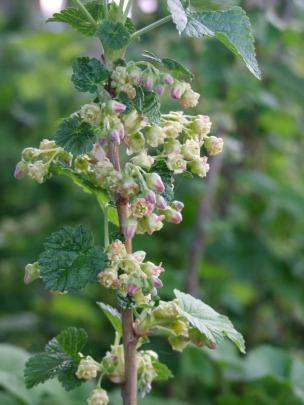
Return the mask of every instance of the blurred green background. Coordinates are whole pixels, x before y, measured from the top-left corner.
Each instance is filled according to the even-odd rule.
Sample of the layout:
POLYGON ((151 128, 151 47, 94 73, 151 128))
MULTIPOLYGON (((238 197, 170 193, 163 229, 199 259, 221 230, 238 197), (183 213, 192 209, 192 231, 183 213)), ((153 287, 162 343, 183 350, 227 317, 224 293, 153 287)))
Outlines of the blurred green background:
MULTIPOLYGON (((250 16, 257 41, 257 52, 264 79, 258 82, 236 58, 219 43, 213 40, 180 40, 172 24, 146 36, 131 49, 128 57, 138 58, 145 48, 162 56, 170 56, 188 65, 196 75, 194 87, 203 95, 196 112, 210 115, 213 122, 213 133, 226 139, 225 155, 215 158, 207 181, 180 178, 177 182, 177 197, 185 202, 184 223, 178 227, 167 225, 164 230, 150 237, 137 238, 135 247, 146 249, 151 260, 163 262, 167 270, 163 277, 165 286, 161 292, 162 298, 171 299, 173 287, 190 291, 221 312, 228 315, 246 338, 248 355, 240 357, 229 344, 222 345, 217 351, 188 348, 183 354, 173 353, 163 339, 154 338, 151 345, 174 372, 175 379, 155 387, 153 395, 141 403, 148 405, 252 405, 291 405, 304 403, 304 248, 304 165, 303 161, 304 99, 304 4, 301 0, 191 1, 215 8, 242 5, 250 16)), ((86 39, 62 25, 45 25, 47 2, 54 7, 57 0, 0 0, 0 170, 0 405, 47 405, 84 404, 89 386, 67 395, 54 382, 27 393, 22 382, 22 368, 28 353, 41 350, 47 341, 66 326, 83 326, 90 335, 89 353, 102 357, 114 337, 107 321, 95 304, 96 300, 114 301, 108 292, 95 285, 76 295, 49 295, 38 281, 29 287, 23 285, 23 272, 25 264, 35 261, 41 250, 45 237, 65 224, 85 223, 93 229, 97 240, 102 241, 102 220, 96 203, 65 180, 56 178, 40 186, 26 179, 18 183, 13 177, 14 168, 24 147, 38 145, 41 138, 51 138, 61 117, 67 116, 87 100, 85 96, 77 94, 70 82, 71 63, 76 56, 99 54, 98 42, 86 39)), ((165 1, 139 0, 133 12, 138 27, 166 14, 165 1)), ((177 105, 165 98, 163 110, 176 109, 177 105)), ((119 395, 111 385, 113 405, 120 404, 119 395)))

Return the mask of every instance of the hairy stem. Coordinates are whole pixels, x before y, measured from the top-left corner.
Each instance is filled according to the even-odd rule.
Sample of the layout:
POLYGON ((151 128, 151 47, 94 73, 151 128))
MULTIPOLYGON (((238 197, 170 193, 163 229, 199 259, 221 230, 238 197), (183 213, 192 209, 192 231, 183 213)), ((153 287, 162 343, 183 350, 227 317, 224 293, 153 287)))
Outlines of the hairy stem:
POLYGON ((170 21, 173 18, 169 15, 165 17, 137 31, 131 35, 131 40, 133 40, 150 31, 157 28, 162 25, 170 21))
MULTIPOLYGON (((124 354, 125 366, 125 380, 122 393, 123 395, 123 405, 137 405, 137 373, 136 356, 137 336, 135 335, 133 327, 134 317, 132 309, 124 309, 122 313, 123 335, 124 354)), ((122 234, 125 227, 128 214, 128 200, 120 195, 117 195, 116 200, 116 204, 118 213, 121 232, 122 234)), ((110 143, 109 148, 109 158, 114 166, 115 169, 119 171, 121 170, 118 146, 110 143)), ((125 242, 126 250, 130 255, 132 252, 132 239, 127 239, 125 242)))
POLYGON ((76 5, 82 10, 87 17, 88 21, 90 21, 96 28, 97 26, 97 24, 95 20, 84 5, 82 3, 80 0, 73 0, 76 5))

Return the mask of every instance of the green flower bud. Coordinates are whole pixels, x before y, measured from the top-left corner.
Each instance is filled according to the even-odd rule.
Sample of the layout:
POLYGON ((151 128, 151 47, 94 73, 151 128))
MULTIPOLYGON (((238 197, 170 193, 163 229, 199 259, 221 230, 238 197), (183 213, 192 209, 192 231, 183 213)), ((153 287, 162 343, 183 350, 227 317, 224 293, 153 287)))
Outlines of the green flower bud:
POLYGON ((25 161, 31 161, 36 158, 41 154, 41 151, 38 149, 30 147, 26 148, 22 151, 22 159, 25 161))
POLYGON ((206 157, 203 157, 199 158, 190 162, 190 168, 193 174, 195 174, 203 178, 206 177, 207 174, 210 168, 209 164, 208 163, 208 158, 206 157))
POLYGON ((45 178, 48 174, 48 166, 41 160, 40 160, 28 165, 28 176, 32 178, 34 180, 41 184, 44 182, 45 178))
POLYGON ((182 336, 170 336, 168 339, 169 342, 173 350, 181 352, 186 348, 189 343, 189 340, 186 338, 182 336))
POLYGON ((154 125, 154 126, 147 128, 145 132, 145 136, 148 144, 152 147, 157 147, 162 144, 163 144, 165 139, 165 135, 164 131, 160 126, 154 125))
POLYGON ((138 133, 133 133, 132 135, 128 136, 128 153, 130 154, 137 153, 141 152, 145 145, 145 139, 142 133, 140 132, 136 132, 138 133))
POLYGON ((168 155, 167 163, 167 167, 176 174, 180 174, 186 171, 187 169, 187 163, 184 159, 182 155, 174 153, 168 155))
POLYGON ((132 163, 143 168, 149 171, 153 164, 155 159, 152 156, 148 155, 146 150, 142 150, 140 153, 131 159, 132 163))
POLYGON ((176 298, 175 300, 167 302, 163 301, 160 301, 159 306, 153 310, 152 314, 156 321, 157 320, 174 320, 174 321, 180 316, 181 312, 180 305, 179 307, 179 302, 176 298))
POLYGON ((100 106, 97 104, 87 104, 83 106, 82 105, 80 112, 80 116, 84 122, 86 122, 92 125, 99 125, 102 119, 102 112, 100 106))
POLYGON ((78 368, 76 372, 76 376, 78 379, 89 380, 97 377, 97 375, 100 370, 100 366, 92 357, 88 356, 80 360, 78 367, 78 368))
POLYGON ((192 161, 193 160, 200 157, 200 147, 199 143, 194 140, 187 140, 183 146, 182 144, 182 154, 185 159, 188 160, 192 161))
POLYGON ((204 142, 204 145, 207 150, 208 154, 212 156, 221 153, 223 149, 224 143, 223 139, 213 136, 209 136, 211 137, 206 138, 204 142))
POLYGON ((46 139, 44 139, 40 142, 39 149, 44 151, 47 150, 58 148, 55 141, 46 139))
POLYGON ((76 171, 80 172, 84 172, 88 171, 89 167, 89 156, 85 155, 79 155, 81 156, 77 156, 74 163, 74 168, 75 166, 76 171))
POLYGON ((181 152, 181 144, 178 140, 174 139, 168 139, 170 140, 166 140, 164 144, 164 152, 168 155, 173 153, 177 153, 177 154, 181 152))
POLYGON ((109 401, 109 398, 106 391, 104 389, 100 388, 96 388, 92 393, 90 397, 89 397, 87 401, 88 405, 108 405, 109 401))
POLYGON ((29 284, 39 278, 40 278, 40 269, 39 262, 36 262, 32 264, 27 264, 25 268, 24 282, 25 284, 29 284))

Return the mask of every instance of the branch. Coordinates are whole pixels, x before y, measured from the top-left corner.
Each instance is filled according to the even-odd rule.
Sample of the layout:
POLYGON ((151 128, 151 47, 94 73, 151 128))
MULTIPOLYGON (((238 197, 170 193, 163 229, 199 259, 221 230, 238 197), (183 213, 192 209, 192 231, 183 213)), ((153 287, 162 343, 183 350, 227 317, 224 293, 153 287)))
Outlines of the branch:
POLYGON ((137 31, 131 35, 131 41, 154 29, 158 28, 159 26, 163 25, 168 22, 172 19, 171 15, 169 15, 165 17, 137 31))

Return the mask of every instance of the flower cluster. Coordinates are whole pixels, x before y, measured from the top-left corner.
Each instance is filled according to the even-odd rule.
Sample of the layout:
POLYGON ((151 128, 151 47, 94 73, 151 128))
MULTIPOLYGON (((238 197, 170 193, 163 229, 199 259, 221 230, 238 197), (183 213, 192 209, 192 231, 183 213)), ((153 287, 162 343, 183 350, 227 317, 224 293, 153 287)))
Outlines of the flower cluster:
POLYGON ((80 363, 79 363, 77 371, 76 370, 76 375, 78 379, 88 380, 96 378, 98 373, 100 370, 100 365, 96 362, 95 362, 93 358, 89 356, 86 357, 81 359, 80 363))
POLYGON ((108 262, 108 267, 103 271, 99 273, 98 278, 99 283, 105 287, 117 290, 120 296, 125 297, 130 296, 138 304, 145 304, 149 302, 152 296, 156 295, 156 289, 162 287, 162 283, 159 277, 164 270, 161 265, 156 265, 149 261, 145 262, 145 252, 141 251, 138 251, 132 254, 128 254, 124 245, 120 240, 114 240, 109 246, 107 250, 108 262))
POLYGON ((87 401, 88 405, 108 405, 109 401, 109 398, 107 393, 104 389, 100 388, 95 388, 97 389, 94 389, 87 401))
POLYGON ((142 62, 137 63, 133 62, 129 62, 126 66, 117 66, 111 76, 111 86, 115 91, 118 94, 122 92, 127 94, 130 99, 135 99, 137 94, 136 87, 141 86, 148 91, 155 91, 160 97, 164 94, 166 87, 169 89, 172 99, 179 100, 184 108, 191 108, 197 106, 200 96, 200 94, 193 91, 189 83, 175 79, 168 73, 162 72, 149 62, 142 62))
POLYGON ((64 150, 63 148, 57 146, 55 142, 45 139, 40 142, 39 148, 34 148, 30 147, 23 150, 22 155, 22 160, 17 164, 14 175, 15 175, 15 178, 20 179, 25 176, 28 176, 40 184, 43 183, 50 174, 50 167, 51 163, 56 161, 61 162, 65 165, 70 166, 72 161, 72 155, 64 150))
POLYGON ((215 347, 214 343, 207 340, 205 336, 196 328, 192 327, 187 319, 183 315, 179 300, 176 299, 168 302, 161 301, 157 307, 143 311, 139 318, 135 321, 135 330, 137 335, 142 336, 147 336, 151 330, 160 328, 162 330, 166 330, 169 335, 168 341, 173 349, 179 351, 183 351, 186 346, 191 343, 199 347, 206 345, 209 349, 214 349, 215 347))

